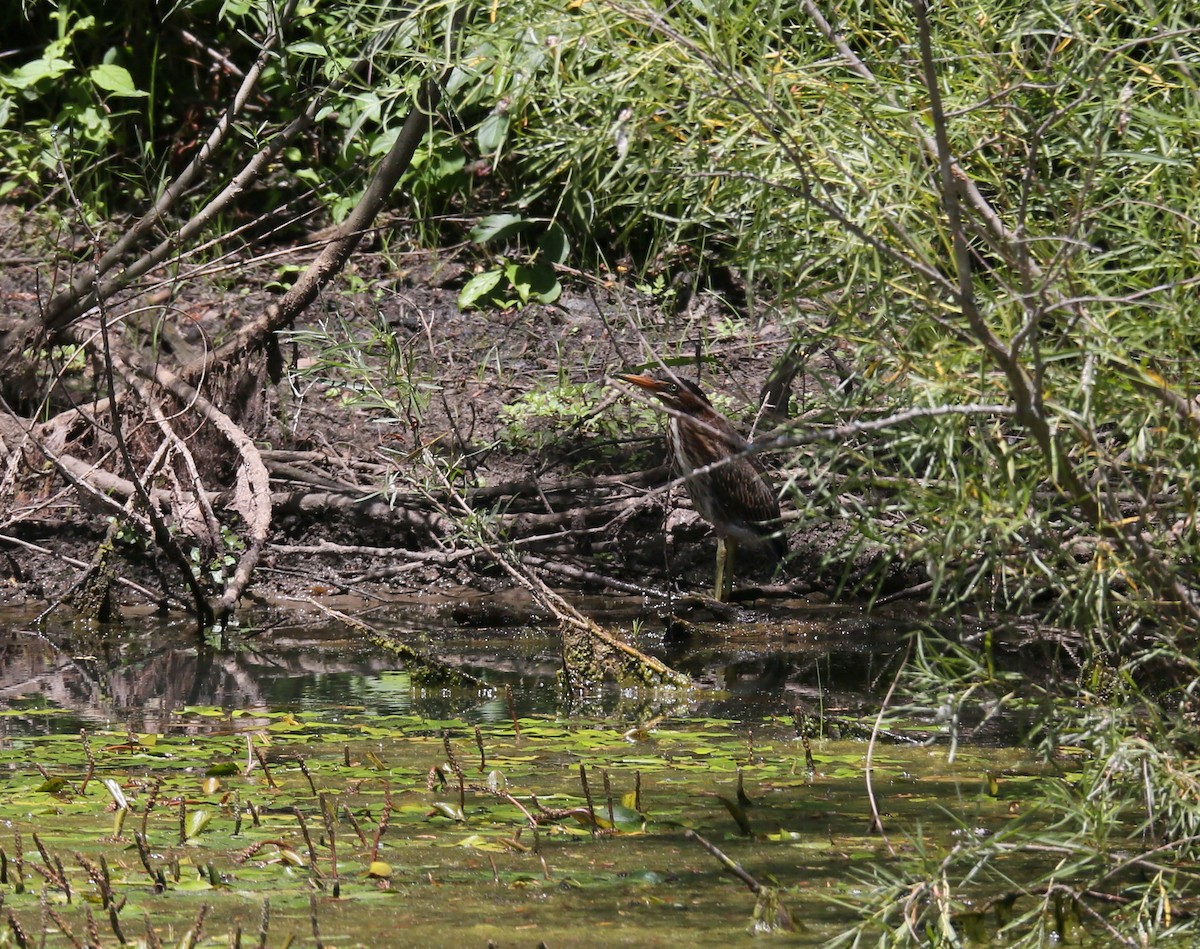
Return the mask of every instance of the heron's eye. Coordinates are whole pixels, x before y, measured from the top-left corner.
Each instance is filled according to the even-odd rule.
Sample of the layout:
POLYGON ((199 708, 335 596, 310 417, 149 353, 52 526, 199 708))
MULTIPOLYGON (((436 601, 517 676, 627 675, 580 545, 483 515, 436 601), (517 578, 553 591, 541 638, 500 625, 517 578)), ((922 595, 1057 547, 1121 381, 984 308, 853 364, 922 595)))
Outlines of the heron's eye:
POLYGON ((678 385, 672 382, 667 382, 664 387, 667 392, 671 394, 676 394, 678 391, 678 385))

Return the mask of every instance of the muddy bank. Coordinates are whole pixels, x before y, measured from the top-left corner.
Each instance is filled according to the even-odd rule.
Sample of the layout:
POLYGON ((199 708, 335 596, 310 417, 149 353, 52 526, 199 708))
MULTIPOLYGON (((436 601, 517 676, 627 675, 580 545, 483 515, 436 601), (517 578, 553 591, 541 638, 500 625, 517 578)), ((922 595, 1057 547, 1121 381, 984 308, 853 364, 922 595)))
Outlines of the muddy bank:
MULTIPOLYGON (((243 601, 280 603, 287 597, 336 594, 380 598, 453 586, 492 592, 512 585, 495 563, 494 550, 508 544, 516 561, 557 588, 661 596, 703 590, 711 583, 715 539, 678 487, 669 490, 662 416, 610 383, 613 373, 660 358, 701 381, 718 405, 749 436, 779 422, 755 417, 772 368, 789 346, 789 336, 773 313, 749 314, 718 294, 697 293, 680 309, 618 284, 580 281, 555 303, 502 312, 458 309, 456 291, 468 274, 453 260, 416 252, 398 257, 363 256, 349 274, 358 290, 326 292, 298 329, 279 338, 280 367, 214 379, 205 392, 255 440, 270 479, 271 526, 243 601)), ((109 531, 121 505, 137 507, 131 480, 113 449, 94 374, 84 364, 57 366, 52 353, 44 365, 60 377, 47 391, 46 378, 8 379, 3 439, 9 465, 0 528, 0 600, 73 604, 81 581, 102 554, 120 602, 187 610, 187 594, 156 546, 135 529, 109 531), (19 409, 43 390, 50 393, 42 414, 62 421, 42 442, 19 409)), ((195 542, 193 570, 216 584, 231 571, 245 543, 238 535, 239 461, 206 420, 188 426, 185 439, 219 526, 206 526, 180 477, 181 463, 147 480, 173 531, 195 542)), ((133 339, 146 350, 178 360, 215 343, 271 301, 269 275, 250 263, 236 288, 188 282, 158 301, 147 323, 155 337, 133 339)), ((805 491, 804 471, 775 469, 773 476, 783 489, 791 552, 783 571, 751 549, 742 563, 742 587, 773 587, 773 595, 833 594, 847 565, 824 561, 840 528, 836 519, 797 515, 794 503, 805 491)), ((39 274, 31 263, 0 271, 6 320, 28 315, 40 301, 39 274)), ((836 375, 836 367, 819 355, 801 365, 787 390, 794 414, 836 375)), ((125 422, 134 462, 150 457, 156 438, 149 416, 125 422)), ((896 575, 891 585, 899 590, 914 579, 896 575)))

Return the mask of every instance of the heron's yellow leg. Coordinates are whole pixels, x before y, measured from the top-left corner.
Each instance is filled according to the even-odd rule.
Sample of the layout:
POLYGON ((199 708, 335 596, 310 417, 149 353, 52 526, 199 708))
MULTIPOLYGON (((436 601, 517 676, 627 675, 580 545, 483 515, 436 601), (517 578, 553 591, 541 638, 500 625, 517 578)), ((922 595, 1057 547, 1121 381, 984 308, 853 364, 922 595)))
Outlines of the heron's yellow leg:
POLYGON ((714 588, 714 598, 721 603, 728 600, 732 592, 734 569, 737 547, 737 540, 731 536, 717 539, 716 566, 714 588))

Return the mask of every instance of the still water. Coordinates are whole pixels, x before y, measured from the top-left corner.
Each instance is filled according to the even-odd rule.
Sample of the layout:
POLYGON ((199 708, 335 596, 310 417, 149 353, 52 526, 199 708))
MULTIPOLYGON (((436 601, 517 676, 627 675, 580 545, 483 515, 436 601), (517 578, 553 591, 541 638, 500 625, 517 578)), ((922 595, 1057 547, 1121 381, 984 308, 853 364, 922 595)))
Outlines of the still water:
MULTIPOLYGON (((246 614, 221 638, 201 639, 186 625, 143 616, 111 629, 35 623, 33 615, 0 615, 0 848, 38 867, 48 859, 28 842, 116 867, 126 922, 139 918, 174 940, 205 912, 217 946, 238 946, 270 906, 277 943, 318 930, 339 946, 549 945, 587 949, 617 945, 727 949, 757 924, 761 901, 697 843, 711 841, 783 896, 798 925, 773 937, 779 944, 815 946, 870 922, 873 893, 927 847, 954 849, 960 836, 1004 833, 1036 775, 1013 749, 976 747, 951 762, 945 741, 925 744, 903 735, 874 753, 874 799, 866 796, 866 742, 849 725, 873 718, 905 652, 912 619, 798 604, 692 619, 687 637, 668 637, 663 621, 638 602, 583 602, 583 611, 701 684, 692 692, 611 689, 567 699, 558 686, 557 636, 527 605, 449 597, 366 610, 335 604, 410 647, 485 681, 472 688, 433 689, 363 635, 315 608, 246 614), (798 706, 824 725, 842 718, 846 730, 800 739, 792 712, 798 706), (130 853, 130 827, 139 828, 151 849, 139 860, 130 853), (871 829, 876 803, 896 847, 871 829), (110 794, 130 816, 124 831, 115 826, 110 794)), ((29 932, 47 931, 41 894, 10 879, 0 889, 29 932)), ((65 923, 83 932, 89 907, 77 900, 64 907, 65 923)), ((90 893, 95 881, 71 865, 71 887, 90 893)), ((55 900, 67 886, 50 872, 42 889, 55 900)), ((944 729, 930 716, 930 738, 944 729)))
MULTIPOLYGON (((487 688, 450 690, 415 686, 403 663, 375 648, 361 633, 332 622, 315 608, 286 618, 244 615, 221 643, 199 639, 190 624, 144 616, 103 631, 51 624, 35 627, 29 615, 0 615, 0 707, 30 712, 5 719, 0 730, 69 730, 120 725, 143 732, 163 731, 181 709, 194 706, 244 709, 321 711, 352 707, 382 714, 412 713, 438 719, 454 716, 480 723, 523 716, 566 712, 556 678, 560 663, 556 630, 530 613, 463 597, 397 603, 359 616, 406 645, 486 681, 487 688), (46 708, 71 714, 44 715, 46 708)), ((646 651, 659 656, 706 688, 689 699, 687 714, 754 720, 773 714, 788 714, 798 702, 810 709, 856 711, 870 702, 903 646, 903 621, 870 618, 853 609, 746 611, 697 625, 685 642, 667 640, 662 622, 635 603, 585 603, 588 612, 646 651)), ((589 710, 606 715, 631 700, 614 688, 590 697, 589 710)))

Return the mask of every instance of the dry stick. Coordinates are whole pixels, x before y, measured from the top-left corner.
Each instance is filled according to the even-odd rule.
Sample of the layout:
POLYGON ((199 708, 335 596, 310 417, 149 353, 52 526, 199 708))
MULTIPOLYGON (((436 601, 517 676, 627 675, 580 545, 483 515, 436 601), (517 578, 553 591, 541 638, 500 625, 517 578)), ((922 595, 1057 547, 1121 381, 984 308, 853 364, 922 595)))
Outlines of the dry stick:
POLYGON ((319 796, 316 788, 314 780, 303 757, 298 754, 296 757, 300 770, 307 780, 311 792, 314 797, 319 796))
POLYGON ((590 818, 590 832, 594 837, 597 832, 597 824, 594 806, 588 782, 585 764, 581 762, 579 766, 579 775, 582 788, 585 798, 590 818))
POLYGON ((87 786, 95 772, 96 760, 85 729, 80 729, 80 739, 88 763, 88 767, 83 780, 79 788, 79 795, 85 794, 87 786))
POLYGON ((194 949, 200 939, 206 917, 210 906, 205 902, 200 905, 192 928, 190 929, 184 942, 185 949, 194 949))
POLYGON ((359 839, 362 846, 366 847, 368 844, 365 834, 359 822, 348 805, 343 805, 343 815, 348 820, 359 839))
POLYGON ((134 386, 156 425, 163 436, 164 444, 170 445, 175 457, 182 459, 192 483, 191 495, 200 511, 210 538, 215 542, 221 537, 221 526, 211 505, 208 494, 204 489, 203 482, 193 456, 183 439, 177 434, 148 386, 137 380, 133 380, 134 386))
MULTIPOLYGON (((661 483, 668 470, 666 465, 638 472, 619 475, 565 479, 545 488, 543 494, 569 501, 586 494, 653 486, 661 483)), ((491 509, 497 501, 503 501, 516 518, 533 512, 523 512, 512 502, 538 497, 536 482, 531 479, 521 479, 462 491, 461 495, 471 506, 491 509)), ((300 553, 359 554, 376 557, 414 555, 422 553, 404 548, 338 544, 328 540, 311 545, 287 545, 284 549, 300 553)), ((287 461, 316 463, 329 461, 328 455, 317 452, 285 452, 281 450, 263 449, 262 456, 272 473, 280 477, 299 480, 299 469, 288 466, 287 461)), ((428 504, 432 501, 446 503, 453 500, 445 490, 432 489, 427 491, 408 491, 389 496, 388 503, 399 507, 428 504)), ((331 491, 362 492, 358 485, 334 482, 325 476, 305 475, 303 481, 331 491)), ((367 475, 373 479, 385 471, 382 466, 370 465, 365 468, 367 475)), ((625 497, 626 503, 636 503, 643 495, 625 497)), ((440 552, 430 551, 429 556, 436 556, 440 552)))
MULTIPOLYGON (((577 582, 603 586, 618 592, 647 597, 660 597, 665 596, 661 590, 622 580, 587 569, 555 561, 551 561, 539 556, 527 555, 520 559, 529 566, 562 576, 577 582)), ((536 540, 545 539, 540 537, 536 540)))
MULTIPOLYGON (((417 148, 429 130, 451 72, 447 70, 439 79, 430 79, 423 83, 415 102, 393 145, 380 163, 357 204, 337 230, 337 235, 322 251, 276 305, 269 307, 263 316, 241 329, 222 347, 195 360, 183 370, 184 377, 193 380, 205 375, 216 365, 237 362, 249 352, 264 347, 275 332, 288 326, 309 306, 323 287, 342 269, 364 234, 371 226, 411 162, 417 148)), ((456 11, 452 32, 460 29, 464 7, 456 11)))
POLYGON ((270 920, 270 907, 269 898, 264 897, 260 916, 258 949, 266 949, 270 920))
POLYGON ((147 365, 138 357, 129 352, 125 357, 126 371, 156 383, 169 391, 216 427, 238 452, 242 462, 238 470, 238 485, 231 503, 246 523, 250 541, 240 557, 233 577, 228 580, 220 599, 209 611, 220 619, 230 613, 247 585, 267 540, 272 514, 269 476, 257 446, 241 427, 182 378, 159 364, 147 365))
MULTIPOLYGON (((1017 409, 1010 405, 985 403, 969 403, 958 405, 946 405, 906 409, 877 419, 851 422, 829 427, 790 430, 780 435, 756 440, 747 447, 750 452, 797 447, 810 444, 840 442, 859 435, 872 433, 902 426, 917 419, 947 416, 974 415, 1012 417, 1017 415, 1017 409)), ((723 460, 696 471, 703 473, 722 464, 723 460)))
POLYGON ((905 653, 886 693, 874 723, 868 743, 865 762, 864 780, 872 817, 872 829, 877 830, 892 857, 896 855, 881 821, 872 784, 872 758, 884 713, 897 686, 901 675, 906 665, 912 649, 912 639, 909 638, 905 653))
POLYGON ((298 806, 293 806, 293 813, 297 820, 307 849, 310 860, 310 867, 315 879, 319 872, 317 865, 317 854, 304 815, 298 806))
MULTIPOLYGON (((50 332, 61 331, 100 300, 109 298, 163 262, 197 234, 262 175, 283 149, 314 124, 315 116, 328 101, 328 95, 322 95, 310 102, 303 113, 290 123, 249 159, 243 167, 213 199, 182 226, 136 260, 113 275, 100 281, 96 293, 90 293, 73 301, 65 297, 70 291, 64 291, 62 311, 51 320, 42 321, 44 328, 50 332)), ((330 84, 329 92, 337 91, 348 82, 348 72, 330 84)))
MULTIPOLYGON (((260 748, 256 747, 253 750, 256 759, 263 770, 269 786, 272 789, 279 789, 271 774, 264 756, 260 748)), ((255 819, 255 824, 257 827, 257 819, 255 819)))
MULTIPOLYGON (((225 55, 205 44, 201 39, 185 29, 179 29, 179 35, 188 43, 195 46, 206 54, 222 69, 228 74, 241 78, 245 77, 244 71, 225 55)), ((282 21, 288 18, 288 13, 280 13, 280 20, 282 21)))
MULTIPOLYGON (((94 502, 101 498, 100 492, 109 490, 108 485, 120 485, 127 490, 114 492, 123 495, 126 502, 122 505, 105 495, 99 506, 111 510, 113 517, 101 546, 107 546, 116 534, 118 524, 132 522, 143 532, 152 533, 152 526, 148 517, 140 516, 136 510, 137 493, 133 482, 97 468, 101 461, 90 464, 65 456, 56 456, 46 446, 39 444, 38 448, 55 466, 68 484, 78 493, 90 496, 94 502)), ((75 582, 69 590, 47 606, 39 618, 39 622, 50 615, 96 570, 97 559, 94 555, 92 562, 85 565, 85 575, 75 582)), ((143 483, 152 475, 167 452, 167 446, 162 443, 146 466, 143 483)), ((168 591, 150 596, 153 602, 162 603, 164 599, 176 599, 187 609, 187 602, 174 596, 168 591)), ((156 501, 165 496, 156 491, 148 491, 156 501)))
MULTIPOLYGON (((120 503, 135 496, 136 492, 131 481, 99 467, 101 461, 90 462, 66 453, 57 454, 46 446, 38 443, 38 449, 59 471, 65 480, 73 489, 87 493, 96 505, 108 509, 116 516, 137 517, 136 512, 131 513, 120 503)), ((151 499, 157 504, 165 505, 171 501, 170 492, 153 487, 149 492, 151 499)))
MULTIPOLYGON (((95 269, 89 274, 94 288, 93 298, 81 306, 79 294, 68 291, 56 298, 62 303, 44 320, 43 327, 49 330, 61 329, 90 306, 99 305, 101 315, 101 335, 111 382, 112 357, 105 320, 103 303, 114 292, 164 259, 174 246, 189 238, 235 195, 241 193, 246 183, 292 138, 312 122, 322 98, 318 97, 301 118, 297 120, 255 156, 243 171, 216 200, 185 225, 183 229, 140 260, 126 268, 115 278, 102 284, 100 280, 101 270, 95 269)), ((236 444, 246 464, 240 475, 249 474, 253 495, 239 511, 251 527, 251 541, 241 558, 234 576, 228 584, 214 613, 222 617, 230 612, 246 585, 261 552, 270 518, 269 494, 266 490, 266 476, 255 446, 237 427, 229 423, 235 435, 221 423, 224 415, 214 416, 215 411, 210 405, 202 411, 236 444)), ((155 525, 156 539, 164 550, 175 559, 170 538, 160 532, 154 511, 150 508, 150 516, 155 525)), ((346 83, 356 66, 352 66, 340 79, 330 85, 330 93, 346 83)), ((185 569, 184 576, 195 597, 199 588, 190 571, 185 569)), ((196 604, 197 614, 208 620, 208 606, 198 599, 196 604)), ((160 382, 165 369, 156 367, 154 372, 145 375, 160 382)), ((145 492, 143 487, 137 494, 146 505, 145 492)), ((157 223, 159 213, 154 213, 146 218, 157 223)), ((115 399, 110 399, 111 411, 116 415, 115 399)), ((289 4, 287 16, 293 8, 289 4)))
POLYGON ((192 595, 196 618, 204 627, 211 623, 213 615, 202 588, 187 559, 158 509, 154 505, 145 484, 139 476, 124 435, 120 409, 116 394, 114 371, 115 360, 110 339, 108 313, 103 297, 97 299, 103 360, 109 401, 111 430, 123 463, 145 515, 149 520, 156 544, 175 565, 192 595))
POLYGON ((520 722, 516 711, 513 691, 511 685, 506 684, 504 690, 507 707, 513 724, 515 741, 519 743, 521 737, 520 722))
MULTIPOLYGON (((632 665, 645 674, 662 683, 685 687, 695 686, 690 678, 678 672, 656 658, 647 655, 612 635, 584 616, 557 593, 551 589, 539 578, 527 571, 519 569, 496 548, 500 542, 486 526, 482 526, 481 546, 491 559, 532 595, 536 602, 552 613, 560 622, 585 635, 621 658, 626 665, 632 665)), ((464 513, 471 514, 470 507, 441 471, 437 471, 443 487, 464 513)))
POLYGON ((706 850, 730 872, 743 882, 751 892, 757 895, 763 888, 761 884, 739 864, 710 842, 695 831, 689 829, 684 832, 684 838, 693 840, 706 850))
POLYGON ((60 914, 51 906, 47 906, 46 909, 48 915, 60 932, 64 934, 72 944, 75 949, 85 949, 85 943, 77 937, 74 934, 69 926, 60 914))
POLYGON ((300 599, 323 613, 367 634, 376 646, 405 660, 431 670, 438 674, 452 679, 461 684, 476 686, 487 686, 485 681, 448 665, 440 660, 430 657, 407 645, 393 640, 380 630, 355 617, 327 606, 312 598, 306 597, 300 599))
POLYGON ((336 817, 330 804, 328 795, 321 794, 319 799, 321 813, 325 824, 326 838, 330 854, 331 876, 333 882, 332 895, 335 900, 340 897, 340 882, 336 844, 336 817))
POLYGON ((310 911, 311 925, 316 949, 323 949, 323 943, 320 937, 317 913, 317 897, 315 892, 310 893, 310 901, 309 905, 310 911))

